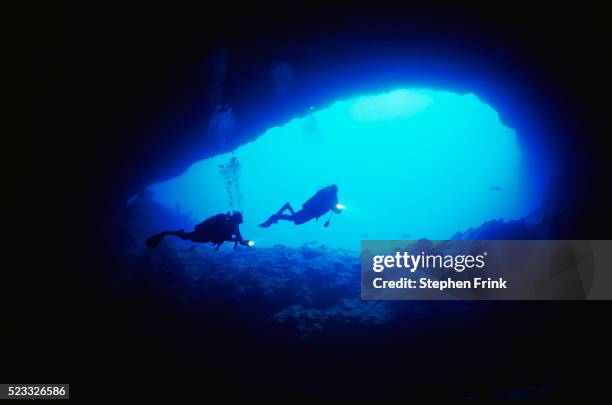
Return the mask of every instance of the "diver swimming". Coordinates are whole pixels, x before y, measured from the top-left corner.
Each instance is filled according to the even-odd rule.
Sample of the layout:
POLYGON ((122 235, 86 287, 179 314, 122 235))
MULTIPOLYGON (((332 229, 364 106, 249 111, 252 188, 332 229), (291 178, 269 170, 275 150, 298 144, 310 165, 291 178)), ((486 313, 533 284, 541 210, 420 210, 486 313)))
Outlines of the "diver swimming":
POLYGON ((240 212, 236 211, 229 213, 223 213, 212 216, 196 226, 193 232, 185 232, 183 229, 175 231, 164 231, 152 236, 145 241, 149 249, 158 245, 165 236, 175 236, 185 240, 203 243, 211 242, 215 246, 215 250, 219 250, 219 248, 225 241, 234 242, 234 249, 240 244, 246 246, 253 246, 254 242, 243 239, 238 226, 243 223, 243 217, 240 212))
POLYGON ((325 187, 320 190, 312 197, 302 205, 302 209, 296 212, 289 203, 284 204, 277 213, 272 215, 264 222, 258 226, 266 228, 277 223, 279 220, 292 221, 296 226, 307 222, 313 219, 317 220, 328 212, 330 212, 330 216, 323 226, 328 228, 332 213, 340 214, 344 206, 338 203, 338 188, 334 183, 332 185, 325 187), (287 210, 291 213, 289 215, 285 214, 287 210))

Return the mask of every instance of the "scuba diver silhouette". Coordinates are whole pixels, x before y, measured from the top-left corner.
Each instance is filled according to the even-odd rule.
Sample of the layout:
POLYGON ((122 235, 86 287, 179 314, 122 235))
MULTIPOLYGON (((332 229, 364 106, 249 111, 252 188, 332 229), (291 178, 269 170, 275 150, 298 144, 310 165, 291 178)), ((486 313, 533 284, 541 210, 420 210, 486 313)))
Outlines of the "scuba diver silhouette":
POLYGON ((176 236, 184 240, 188 240, 205 243, 210 242, 214 244, 216 251, 225 241, 234 242, 234 250, 238 244, 248 246, 253 246, 254 242, 244 240, 240 233, 239 226, 243 221, 242 213, 235 211, 231 213, 218 214, 207 219, 201 223, 195 226, 194 231, 187 233, 183 230, 171 231, 164 231, 158 234, 152 236, 145 241, 149 249, 158 245, 165 236, 176 236))
POLYGON ((321 189, 312 197, 302 205, 302 209, 296 212, 289 203, 284 204, 277 213, 272 215, 264 222, 258 226, 266 228, 273 224, 275 224, 280 220, 292 221, 295 225, 299 225, 320 217, 331 211, 330 216, 323 226, 328 227, 333 212, 340 214, 343 206, 338 203, 338 187, 334 184, 321 189), (290 215, 283 214, 287 209, 290 213, 290 215))

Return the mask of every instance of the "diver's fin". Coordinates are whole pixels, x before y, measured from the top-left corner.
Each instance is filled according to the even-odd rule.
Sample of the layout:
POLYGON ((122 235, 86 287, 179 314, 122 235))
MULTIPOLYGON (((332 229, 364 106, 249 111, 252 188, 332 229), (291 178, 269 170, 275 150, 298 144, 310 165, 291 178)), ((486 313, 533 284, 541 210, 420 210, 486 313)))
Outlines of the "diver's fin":
POLYGON ((275 215, 270 216, 266 221, 258 225, 260 227, 266 228, 278 222, 278 215, 274 214, 275 215))
POLYGON ((165 236, 167 236, 167 232, 165 231, 158 234, 152 236, 146 240, 147 248, 151 249, 158 245, 165 236))

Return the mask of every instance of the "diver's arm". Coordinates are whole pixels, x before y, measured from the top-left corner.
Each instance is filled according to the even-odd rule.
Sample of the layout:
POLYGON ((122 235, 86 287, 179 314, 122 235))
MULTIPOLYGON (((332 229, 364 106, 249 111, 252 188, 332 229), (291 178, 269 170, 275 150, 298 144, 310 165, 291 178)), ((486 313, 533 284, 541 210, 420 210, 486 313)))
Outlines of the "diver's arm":
POLYGON ((248 245, 248 241, 244 240, 243 237, 242 237, 238 226, 236 226, 234 230, 234 233, 236 242, 241 244, 242 245, 248 245))
POLYGON ((335 195, 330 196, 331 198, 327 201, 330 201, 330 206, 331 206, 330 210, 335 213, 338 214, 342 211, 337 208, 338 200, 338 196, 334 194, 335 195))
POLYGON ((338 207, 338 200, 337 196, 334 200, 331 210, 335 213, 340 215, 341 211, 338 207))

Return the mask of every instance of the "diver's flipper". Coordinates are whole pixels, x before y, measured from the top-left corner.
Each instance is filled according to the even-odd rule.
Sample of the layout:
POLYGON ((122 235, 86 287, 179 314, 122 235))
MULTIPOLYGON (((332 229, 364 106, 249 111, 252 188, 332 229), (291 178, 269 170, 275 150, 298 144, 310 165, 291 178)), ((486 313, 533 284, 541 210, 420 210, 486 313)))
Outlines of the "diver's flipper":
POLYGON ((153 248, 158 245, 161 241, 168 233, 165 231, 158 234, 152 236, 146 240, 146 243, 149 249, 153 248))
POLYGON ((271 216, 266 221, 258 225, 261 227, 266 228, 272 225, 272 224, 276 224, 278 221, 278 216, 279 215, 275 214, 271 216))

